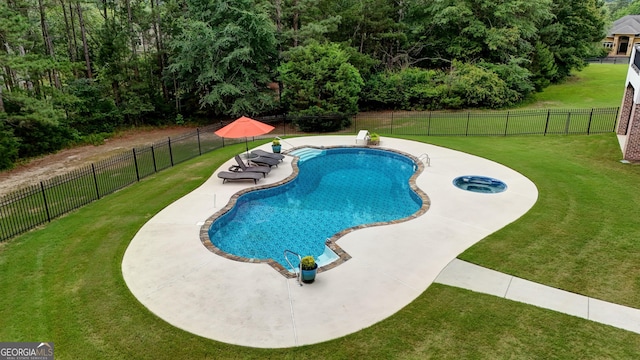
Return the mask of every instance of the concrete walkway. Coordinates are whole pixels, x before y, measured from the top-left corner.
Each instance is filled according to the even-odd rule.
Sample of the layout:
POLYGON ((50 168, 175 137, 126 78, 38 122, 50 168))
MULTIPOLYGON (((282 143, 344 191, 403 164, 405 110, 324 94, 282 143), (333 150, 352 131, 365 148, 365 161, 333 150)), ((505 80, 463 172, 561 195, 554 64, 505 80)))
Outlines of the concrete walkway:
MULTIPOLYGON (((366 228, 349 233, 337 241, 338 245, 353 257, 349 261, 319 275, 315 283, 299 287, 295 279, 286 279, 267 264, 254 264, 230 260, 212 253, 203 246, 199 237, 200 229, 205 220, 225 206, 235 192, 255 185, 249 182, 222 183, 214 174, 200 187, 161 211, 140 229, 125 252, 121 268, 126 284, 139 301, 158 316, 177 327, 201 336, 228 343, 265 348, 288 347, 325 341, 358 331, 390 316, 415 299, 437 278, 439 282, 505 297, 569 313, 621 327, 618 307, 593 300, 586 301, 588 308, 586 314, 572 303, 565 307, 562 300, 538 300, 540 285, 512 279, 456 260, 457 255, 480 240, 517 219, 529 210, 537 200, 537 190, 534 184, 522 175, 500 164, 471 155, 427 144, 383 137, 380 147, 397 149, 416 156, 427 153, 432 163, 417 179, 416 184, 430 197, 431 207, 424 215, 403 223, 366 228), (505 192, 497 194, 480 194, 457 189, 452 184, 452 179, 462 175, 481 175, 500 179, 509 186, 505 192), (504 288, 504 278, 510 279, 504 288), (603 311, 594 311, 599 305, 603 311)), ((327 136, 286 139, 283 144, 284 149, 305 145, 328 146, 355 144, 355 136, 327 136)), ((288 155, 284 162, 264 179, 258 185, 280 182, 292 173, 291 159, 288 155)), ((220 168, 226 169, 233 163, 231 159, 220 168)))
POLYGON ((640 334, 640 310, 595 299, 546 286, 475 265, 455 258, 436 279, 437 283, 463 288, 477 292, 493 295, 579 317, 631 331, 640 334))

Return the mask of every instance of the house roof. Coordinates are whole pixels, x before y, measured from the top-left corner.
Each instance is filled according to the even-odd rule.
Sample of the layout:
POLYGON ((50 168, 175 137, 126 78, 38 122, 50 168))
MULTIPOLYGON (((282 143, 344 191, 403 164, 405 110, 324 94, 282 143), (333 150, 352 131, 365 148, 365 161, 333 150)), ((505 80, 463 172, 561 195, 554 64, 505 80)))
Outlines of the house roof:
POLYGON ((621 34, 629 35, 630 34, 636 35, 640 34, 640 15, 627 15, 613 22, 611 27, 608 32, 608 36, 611 36, 621 34))

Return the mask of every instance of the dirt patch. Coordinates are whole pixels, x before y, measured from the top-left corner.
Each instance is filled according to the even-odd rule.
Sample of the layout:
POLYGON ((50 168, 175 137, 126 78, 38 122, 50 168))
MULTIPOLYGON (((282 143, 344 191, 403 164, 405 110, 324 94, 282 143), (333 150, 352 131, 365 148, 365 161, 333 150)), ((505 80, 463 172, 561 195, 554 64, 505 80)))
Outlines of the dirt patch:
POLYGON ((137 147, 149 146, 154 143, 163 141, 169 137, 173 137, 193 131, 196 128, 184 127, 137 129, 125 131, 109 139, 105 140, 104 144, 98 146, 88 145, 62 150, 57 153, 33 159, 11 170, 0 172, 0 197, 16 190, 30 185, 34 185, 51 178, 91 164, 137 147))

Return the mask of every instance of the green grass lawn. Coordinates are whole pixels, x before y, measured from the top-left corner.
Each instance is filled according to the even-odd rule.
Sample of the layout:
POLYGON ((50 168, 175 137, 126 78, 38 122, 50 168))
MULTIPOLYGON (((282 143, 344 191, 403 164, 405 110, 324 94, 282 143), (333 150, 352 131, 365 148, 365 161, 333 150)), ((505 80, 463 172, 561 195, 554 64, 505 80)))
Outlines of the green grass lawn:
MULTIPOLYGON (((245 148, 243 142, 201 156, 152 176, 23 235, 0 244, 0 341, 54 341, 57 359, 162 359, 297 358, 336 359, 375 358, 422 359, 566 358, 623 359, 640 357, 640 335, 512 301, 435 284, 394 316, 354 334, 320 344, 296 348, 268 350, 234 346, 195 336, 173 327, 149 312, 129 293, 121 273, 121 262, 125 249, 137 230, 158 211, 202 184, 220 164, 245 148)), ((461 259, 516 276, 599 299, 640 308, 640 218, 634 215, 640 210, 640 194, 636 192, 640 166, 620 164, 621 153, 614 134, 583 136, 480 137, 406 137, 486 157, 519 171, 536 183, 540 195, 537 203, 524 217, 491 235, 460 255, 461 259)), ((617 107, 621 103, 627 66, 593 63, 564 83, 549 87, 523 109, 617 107)))
POLYGON ((586 68, 570 77, 563 83, 550 86, 540 93, 534 95, 532 102, 522 107, 527 108, 590 108, 619 107, 623 97, 628 66, 619 64, 589 64, 586 68))
POLYGON ((511 139, 488 138, 481 141, 470 139, 429 138, 430 142, 465 151, 500 162, 524 174, 534 182, 540 191, 538 201, 525 217, 482 241, 461 255, 462 259, 534 281, 608 301, 640 308, 640 243, 637 235, 640 230, 640 219, 634 215, 640 203, 640 193, 636 191, 640 172, 640 167, 621 163, 622 154, 614 134, 592 136, 579 136, 531 137, 511 139), (468 144, 474 144, 473 150, 468 144))
MULTIPOLYGON (((237 144, 207 154, 150 177, 56 220, 44 227, 0 244, 0 341, 54 341, 57 359, 144 359, 313 358, 320 359, 389 358, 408 359, 581 358, 637 358, 640 354, 640 335, 573 317, 499 298, 435 284, 413 302, 391 317, 357 333, 321 344, 287 349, 258 349, 229 345, 189 334, 166 323, 148 311, 129 293, 121 273, 121 260, 127 245, 138 229, 158 211, 203 183, 220 164, 243 149, 244 144, 237 144)), ((640 199, 633 192, 640 177, 640 167, 619 163, 621 155, 614 134, 588 136, 509 137, 505 138, 456 138, 420 137, 415 139, 487 157, 520 171, 536 183, 541 196, 534 208, 519 220, 485 239, 461 255, 463 259, 528 279, 605 300, 640 307, 640 242, 635 240, 640 230, 640 220, 633 216, 639 209, 640 199)))

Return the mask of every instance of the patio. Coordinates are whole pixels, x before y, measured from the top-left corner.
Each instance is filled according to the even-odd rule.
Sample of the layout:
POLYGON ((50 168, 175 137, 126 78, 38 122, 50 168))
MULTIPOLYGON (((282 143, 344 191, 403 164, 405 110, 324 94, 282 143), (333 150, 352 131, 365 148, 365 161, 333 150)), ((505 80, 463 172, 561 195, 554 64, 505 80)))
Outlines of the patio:
MULTIPOLYGON (((299 287, 295 279, 286 279, 267 264, 255 264, 233 261, 211 253, 200 242, 200 229, 205 220, 225 206, 232 195, 245 188, 255 186, 252 182, 223 183, 213 174, 201 187, 164 209, 143 226, 127 248, 122 265, 123 276, 130 290, 148 309, 169 323, 192 333, 219 341, 247 346, 268 348, 287 347, 320 342, 349 334, 371 325, 395 313, 422 293, 457 255, 480 240, 517 219, 533 206, 537 198, 537 190, 534 184, 522 175, 497 163, 471 155, 427 144, 384 137, 379 147, 396 149, 417 156, 427 153, 432 161, 415 183, 430 197, 431 207, 425 214, 413 220, 397 224, 366 228, 349 233, 336 242, 353 257, 343 265, 319 274, 314 284, 299 287), (457 189, 451 184, 454 178, 462 175, 482 175, 500 179, 508 185, 507 191, 497 194, 480 194, 457 189)), ((283 149, 307 145, 323 146, 356 145, 354 136, 329 136, 285 139, 283 149)), ((261 185, 280 182, 293 172, 289 155, 283 163, 257 184, 261 185)), ((226 170, 235 161, 231 159, 219 169, 226 170)))

